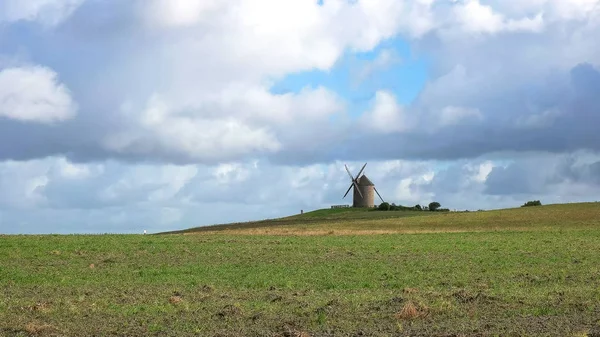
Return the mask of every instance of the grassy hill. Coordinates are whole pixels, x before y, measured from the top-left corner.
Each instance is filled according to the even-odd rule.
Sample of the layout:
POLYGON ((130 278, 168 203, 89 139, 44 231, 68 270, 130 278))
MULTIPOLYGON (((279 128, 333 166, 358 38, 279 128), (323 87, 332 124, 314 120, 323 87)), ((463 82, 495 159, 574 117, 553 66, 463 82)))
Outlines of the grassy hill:
POLYGON ((407 217, 432 215, 432 212, 411 212, 413 211, 383 212, 374 209, 356 208, 340 208, 338 209, 321 209, 281 218, 235 223, 197 227, 183 230, 161 233, 162 234, 185 234, 201 232, 232 231, 237 231, 257 229, 267 230, 272 229, 276 229, 281 227, 288 228, 296 227, 301 228, 308 226, 320 226, 326 224, 332 224, 338 222, 345 222, 392 219, 407 217))
POLYGON ((344 210, 323 210, 271 221, 190 230, 184 235, 78 235, 0 236, 0 336, 378 336, 600 336, 600 203, 588 203, 502 210, 485 212, 441 214, 344 210), (383 235, 353 235, 370 233, 390 233, 383 235))
POLYGON ((511 230, 537 230, 594 228, 600 224, 600 203, 577 203, 575 204, 563 204, 474 212, 380 211, 369 209, 323 209, 283 218, 250 222, 198 227, 169 233, 176 234, 211 233, 281 235, 359 234, 410 233, 455 232, 511 230))

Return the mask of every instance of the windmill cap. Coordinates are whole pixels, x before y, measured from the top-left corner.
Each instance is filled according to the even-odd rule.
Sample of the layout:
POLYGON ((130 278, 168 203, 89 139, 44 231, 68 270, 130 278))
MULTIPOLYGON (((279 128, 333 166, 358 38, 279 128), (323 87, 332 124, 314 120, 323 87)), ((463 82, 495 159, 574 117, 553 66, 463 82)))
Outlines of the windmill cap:
POLYGON ((374 186, 374 184, 368 179, 366 175, 362 175, 358 180, 358 185, 365 186, 374 186))

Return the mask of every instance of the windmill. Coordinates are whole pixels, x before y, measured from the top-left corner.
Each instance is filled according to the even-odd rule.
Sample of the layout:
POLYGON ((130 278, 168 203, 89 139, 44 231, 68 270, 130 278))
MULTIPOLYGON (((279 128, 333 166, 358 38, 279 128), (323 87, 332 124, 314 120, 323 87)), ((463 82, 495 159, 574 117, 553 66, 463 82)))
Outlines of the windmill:
POLYGON ((354 178, 345 164, 345 168, 347 172, 351 179, 351 184, 343 197, 344 199, 352 187, 354 187, 353 200, 353 207, 374 207, 374 191, 383 202, 383 200, 372 182, 365 175, 361 175, 366 167, 367 163, 365 163, 357 175, 354 178))

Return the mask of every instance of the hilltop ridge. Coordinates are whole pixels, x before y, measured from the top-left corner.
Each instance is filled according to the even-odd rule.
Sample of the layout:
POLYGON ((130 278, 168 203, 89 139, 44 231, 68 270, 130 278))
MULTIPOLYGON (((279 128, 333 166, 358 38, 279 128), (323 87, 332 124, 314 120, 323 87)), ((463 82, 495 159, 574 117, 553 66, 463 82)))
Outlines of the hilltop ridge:
POLYGON ((549 230, 586 228, 600 226, 600 202, 585 203, 557 204, 533 207, 501 209, 497 210, 470 212, 451 212, 443 213, 423 211, 380 211, 372 209, 351 208, 329 209, 321 209, 280 218, 191 228, 160 234, 183 234, 206 233, 294 235, 410 233, 451 232, 517 230, 549 230))

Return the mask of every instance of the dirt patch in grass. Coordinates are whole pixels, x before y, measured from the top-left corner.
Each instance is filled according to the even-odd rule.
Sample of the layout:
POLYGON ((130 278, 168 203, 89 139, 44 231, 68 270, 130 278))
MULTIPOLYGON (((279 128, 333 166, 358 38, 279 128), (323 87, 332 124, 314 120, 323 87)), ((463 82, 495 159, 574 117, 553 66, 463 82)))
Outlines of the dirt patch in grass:
POLYGON ((212 286, 208 285, 204 285, 200 287, 200 290, 205 293, 210 293, 214 291, 214 288, 212 286))
POLYGON ((494 297, 487 295, 482 292, 477 292, 473 293, 462 288, 461 290, 454 292, 452 296, 460 303, 464 303, 463 304, 475 302, 491 303, 495 301, 494 297))
POLYGON ((227 305, 221 309, 215 316, 218 318, 223 319, 230 317, 242 316, 242 311, 240 307, 236 305, 227 305))
POLYGON ((274 336, 291 337, 311 337, 311 334, 299 328, 292 324, 286 323, 281 327, 282 333, 278 334, 274 336))

